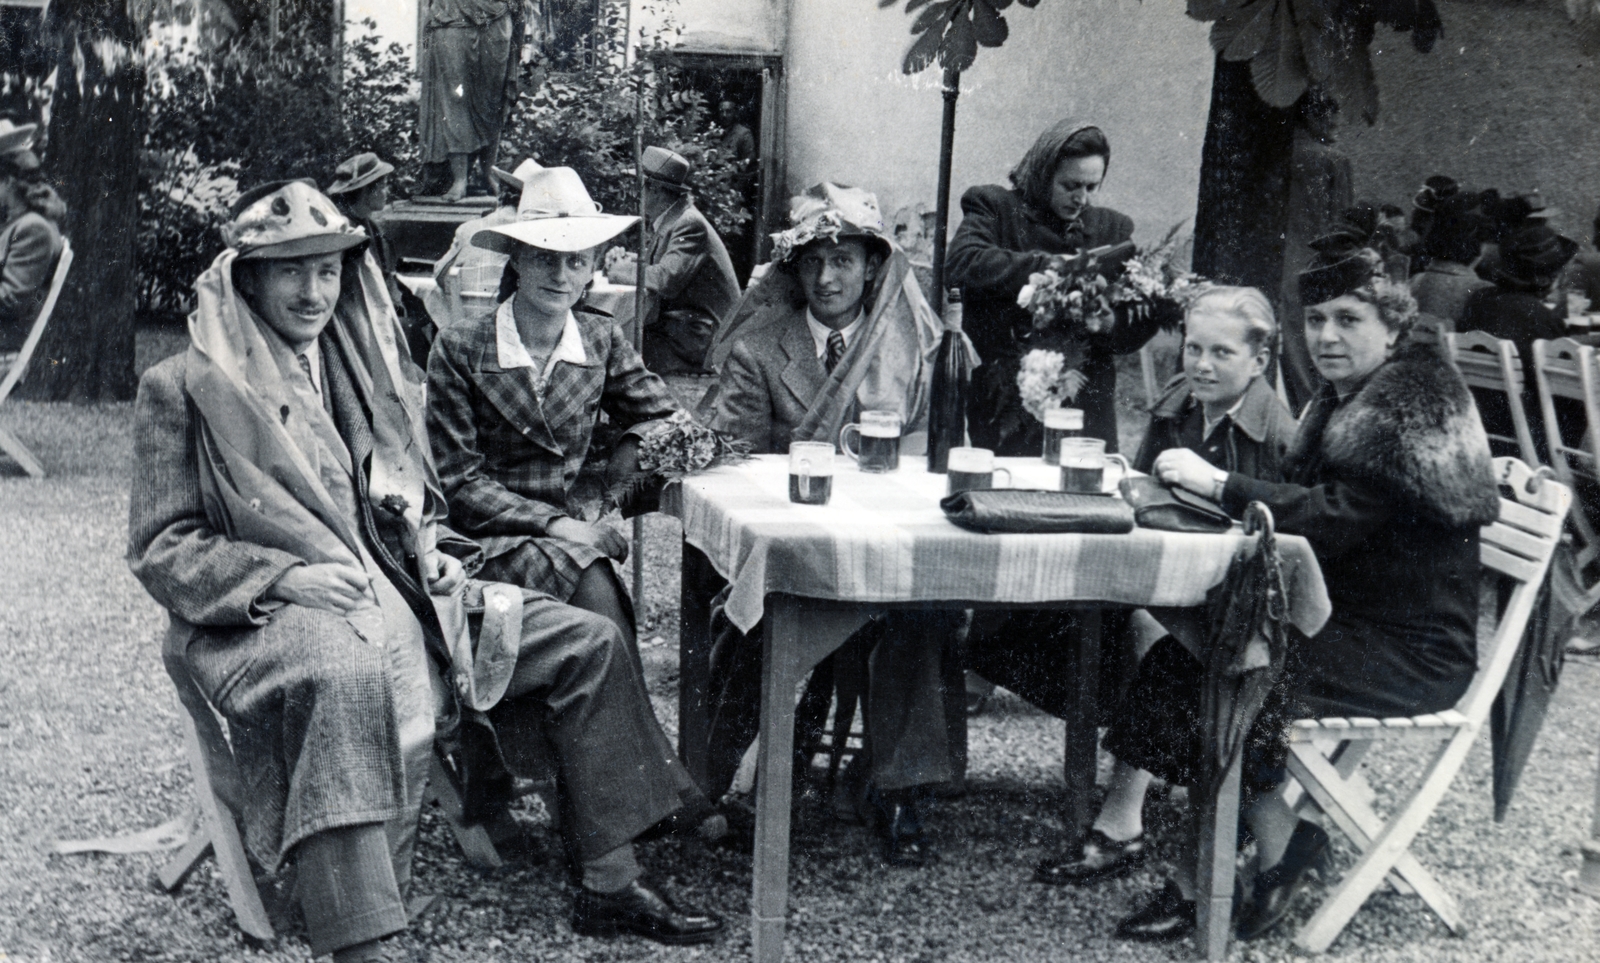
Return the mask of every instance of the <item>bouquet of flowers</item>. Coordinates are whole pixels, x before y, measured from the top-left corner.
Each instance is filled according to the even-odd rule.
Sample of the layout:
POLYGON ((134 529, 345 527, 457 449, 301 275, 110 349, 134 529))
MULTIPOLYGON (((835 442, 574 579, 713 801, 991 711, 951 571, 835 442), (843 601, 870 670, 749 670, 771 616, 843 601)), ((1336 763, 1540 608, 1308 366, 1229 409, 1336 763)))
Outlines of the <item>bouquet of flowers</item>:
POLYGON ((746 442, 730 440, 712 429, 699 424, 686 411, 678 411, 652 428, 640 441, 638 457, 640 471, 659 475, 667 479, 675 479, 725 464, 733 464, 746 460, 751 452, 746 442))
POLYGON ((1034 418, 1043 422, 1045 409, 1062 406, 1067 402, 1073 401, 1088 379, 1079 370, 1066 367, 1066 358, 1062 353, 1043 349, 1036 349, 1027 353, 1022 359, 1017 381, 1023 405, 1034 418))
POLYGON ((1138 253, 1124 262, 1121 273, 1111 285, 1109 296, 1111 304, 1140 304, 1153 305, 1163 302, 1177 308, 1178 317, 1191 301, 1210 286, 1210 282, 1189 271, 1182 270, 1174 264, 1178 232, 1184 222, 1180 222, 1171 228, 1160 244, 1146 251, 1138 253))
POLYGON ((626 515, 642 510, 654 510, 646 504, 665 481, 677 479, 723 465, 740 463, 750 457, 750 446, 746 442, 728 439, 714 430, 698 423, 685 411, 678 411, 656 425, 639 440, 637 471, 606 493, 603 513, 616 509, 626 515))
POLYGON ((1069 333, 1098 333, 1108 330, 1115 321, 1111 301, 1107 298, 1108 282, 1097 270, 1062 273, 1052 267, 1029 275, 1029 281, 1018 294, 1018 305, 1029 312, 1033 319, 1033 332, 1037 334, 1055 328, 1064 328, 1069 333))

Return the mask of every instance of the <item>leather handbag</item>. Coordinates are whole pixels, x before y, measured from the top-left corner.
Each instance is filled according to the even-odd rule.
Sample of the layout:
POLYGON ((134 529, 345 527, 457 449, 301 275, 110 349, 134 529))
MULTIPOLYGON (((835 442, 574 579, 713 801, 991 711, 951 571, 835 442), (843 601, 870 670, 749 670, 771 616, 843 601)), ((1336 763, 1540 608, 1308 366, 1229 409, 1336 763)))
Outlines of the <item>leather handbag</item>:
POLYGON ((940 505, 949 520, 964 528, 985 533, 1071 533, 1122 534, 1132 531, 1135 525, 1134 513, 1127 504, 1111 495, 1083 494, 1044 490, 987 489, 962 492, 942 498, 940 505))
POLYGON ((1140 527, 1166 531, 1215 533, 1227 531, 1234 524, 1229 515, 1216 503, 1184 489, 1167 487, 1153 476, 1123 478, 1118 488, 1140 527))

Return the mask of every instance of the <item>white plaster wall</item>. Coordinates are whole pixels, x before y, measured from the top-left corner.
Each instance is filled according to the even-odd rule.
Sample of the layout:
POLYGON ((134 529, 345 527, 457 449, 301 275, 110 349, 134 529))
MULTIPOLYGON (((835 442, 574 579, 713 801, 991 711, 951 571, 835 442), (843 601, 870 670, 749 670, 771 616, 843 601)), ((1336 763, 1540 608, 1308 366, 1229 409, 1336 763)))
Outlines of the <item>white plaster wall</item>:
MULTIPOLYGON (((1212 63, 1204 25, 1189 20, 1174 0, 1046 0, 1032 11, 1015 4, 1005 11, 1011 38, 999 49, 980 49, 975 66, 964 76, 958 112, 952 183, 952 229, 960 217, 955 203, 966 186, 1007 182, 1006 174, 1046 126, 1065 115, 1092 120, 1107 132, 1114 155, 1100 202, 1133 216, 1141 242, 1151 240, 1194 213, 1212 63)), ((936 189, 941 102, 938 67, 909 78, 899 72, 900 59, 908 43, 910 18, 899 8, 881 10, 868 0, 795 0, 788 53, 788 159, 791 190, 827 177, 876 190, 886 213, 919 201, 932 206, 936 189)))
POLYGON ((387 41, 399 43, 414 52, 417 29, 418 0, 345 0, 345 10, 348 24, 347 31, 353 36, 366 31, 360 25, 361 21, 370 18, 378 24, 378 34, 387 41))

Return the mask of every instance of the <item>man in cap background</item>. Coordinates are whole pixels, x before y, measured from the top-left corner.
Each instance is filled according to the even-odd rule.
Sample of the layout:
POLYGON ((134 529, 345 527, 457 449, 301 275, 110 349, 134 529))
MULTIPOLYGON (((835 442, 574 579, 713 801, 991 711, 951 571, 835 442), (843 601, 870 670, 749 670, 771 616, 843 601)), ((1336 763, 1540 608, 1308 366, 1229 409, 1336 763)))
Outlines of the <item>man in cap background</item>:
MULTIPOLYGON (((740 290, 729 255, 720 236, 695 206, 687 183, 692 165, 683 155, 653 145, 645 149, 642 160, 645 177, 645 217, 650 221, 652 238, 645 272, 646 318, 642 355, 648 369, 658 373, 696 373, 706 371, 705 357, 718 328, 738 303, 740 290)), ((614 283, 636 284, 637 261, 626 256, 615 263, 607 274, 614 283)))
POLYGON ((395 168, 370 151, 346 159, 336 169, 335 178, 328 186, 325 192, 351 221, 365 232, 392 302, 406 333, 408 349, 417 365, 425 365, 432 334, 431 326, 427 324, 427 311, 421 301, 397 280, 398 255, 378 219, 389 203, 389 178, 395 168))
POLYGON ((42 182, 40 159, 31 150, 37 131, 37 124, 14 125, 10 120, 0 119, 0 373, 5 372, 5 359, 20 350, 43 302, 62 244, 58 226, 66 208, 52 188, 42 182))
POLYGON ((198 280, 189 351, 155 365, 142 377, 135 412, 135 467, 129 519, 129 563, 135 575, 172 617, 163 657, 190 712, 218 711, 229 721, 233 751, 248 790, 241 802, 246 847, 269 872, 292 860, 312 952, 345 963, 399 960, 401 951, 384 938, 406 927, 405 894, 421 798, 434 750, 436 705, 455 733, 469 803, 495 761, 497 747, 516 755, 518 742, 492 732, 507 711, 534 714, 556 755, 589 921, 662 939, 708 939, 721 924, 701 918, 698 927, 639 882, 630 839, 697 795, 669 755, 631 657, 611 623, 540 596, 466 581, 482 554, 437 523, 446 511, 424 437, 418 374, 404 357, 366 236, 310 184, 301 181, 266 185, 243 196, 224 232, 228 247, 198 280), (477 655, 463 633, 463 590, 520 601, 522 617, 491 657, 477 655), (630 775, 626 793, 598 786, 575 761, 599 757, 630 775), (648 749, 618 744, 619 733, 655 732, 648 749), (429 662, 454 683, 435 690, 429 662))

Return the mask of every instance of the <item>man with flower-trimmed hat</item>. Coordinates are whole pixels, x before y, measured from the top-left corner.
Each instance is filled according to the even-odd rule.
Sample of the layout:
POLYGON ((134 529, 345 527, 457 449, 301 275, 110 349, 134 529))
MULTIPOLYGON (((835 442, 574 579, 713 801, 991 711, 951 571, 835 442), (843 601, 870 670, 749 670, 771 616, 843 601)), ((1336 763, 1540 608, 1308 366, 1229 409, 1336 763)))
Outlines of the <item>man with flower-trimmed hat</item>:
POLYGON ((687 778, 671 760, 621 635, 606 621, 538 595, 467 580, 482 561, 476 546, 441 526, 445 506, 423 431, 419 373, 408 361, 367 236, 307 181, 267 184, 242 196, 224 233, 228 247, 197 281, 189 350, 146 371, 138 391, 128 557, 133 573, 172 617, 163 655, 190 712, 218 711, 229 721, 232 746, 247 792, 239 799, 246 847, 268 871, 292 861, 312 952, 345 963, 401 959, 391 936, 406 927, 405 894, 421 798, 431 765, 436 729, 455 755, 475 821, 502 814, 506 800, 474 787, 508 784, 496 750, 517 748, 494 735, 494 722, 532 713, 556 754, 579 872, 603 923, 662 939, 703 936, 653 892, 610 897, 611 887, 639 889, 631 838, 683 806, 687 778), (465 633, 467 606, 492 600, 509 625, 490 651, 477 651, 465 633), (435 693, 429 663, 451 683, 435 693))
MULTIPOLYGON (((887 237, 875 196, 866 191, 824 181, 791 200, 791 228, 774 235, 774 263, 715 342, 710 355, 722 372, 714 396, 702 409, 713 428, 749 444, 756 453, 785 453, 792 441, 837 441, 841 427, 865 410, 896 411, 905 426, 901 454, 916 455, 925 451, 928 384, 941 328, 910 270, 909 260, 887 237)), ((873 647, 866 714, 870 763, 854 773, 869 785, 890 864, 921 865, 930 855, 931 840, 921 818, 932 786, 954 779, 941 694, 942 649, 952 636, 955 621, 949 612, 896 612, 859 633, 851 644, 873 647)), ((756 730, 760 659, 759 628, 744 636, 730 626, 719 633, 713 652, 715 700, 709 758, 713 792, 725 787, 756 730)))
MULTIPOLYGON (((688 182, 692 163, 682 155, 657 145, 643 150, 642 166, 645 177, 645 215, 651 222, 651 241, 645 272, 646 316, 642 355, 648 368, 657 373, 705 372, 706 355, 718 328, 738 304, 741 291, 730 258, 719 234, 695 206, 688 182)), ((636 284, 637 259, 630 256, 618 260, 607 273, 614 283, 636 284)))

